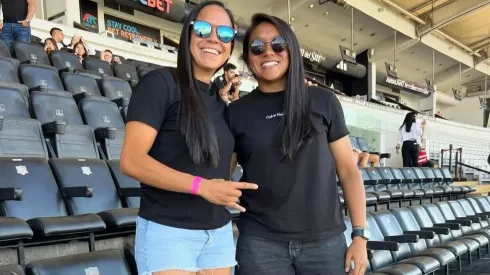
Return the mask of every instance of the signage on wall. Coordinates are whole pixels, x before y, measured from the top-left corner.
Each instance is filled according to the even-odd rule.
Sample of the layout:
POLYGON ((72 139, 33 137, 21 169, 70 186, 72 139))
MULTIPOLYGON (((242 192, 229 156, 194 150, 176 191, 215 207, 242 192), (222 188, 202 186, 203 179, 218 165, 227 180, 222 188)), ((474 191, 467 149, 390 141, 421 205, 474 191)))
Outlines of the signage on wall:
POLYGON ((79 1, 80 7, 80 23, 90 31, 97 33, 99 32, 98 13, 98 6, 97 2, 95 2, 88 0, 81 0, 79 1))
POLYGON ((170 13, 171 8, 172 4, 172 0, 138 0, 140 3, 141 4, 148 7, 157 9, 158 11, 163 12, 170 13))
POLYGON ((311 51, 301 48, 300 50, 303 58, 311 62, 320 64, 320 65, 324 63, 325 59, 325 57, 317 52, 311 51))
POLYGON ((392 76, 387 76, 386 80, 384 81, 391 86, 409 92, 416 94, 427 96, 431 96, 431 91, 430 91, 426 88, 420 87, 412 83, 396 78, 390 77, 392 76))
POLYGON ((105 26, 107 31, 114 34, 115 38, 120 40, 129 41, 133 39, 137 39, 141 41, 147 41, 155 43, 160 43, 160 30, 129 21, 106 14, 105 15, 105 26))

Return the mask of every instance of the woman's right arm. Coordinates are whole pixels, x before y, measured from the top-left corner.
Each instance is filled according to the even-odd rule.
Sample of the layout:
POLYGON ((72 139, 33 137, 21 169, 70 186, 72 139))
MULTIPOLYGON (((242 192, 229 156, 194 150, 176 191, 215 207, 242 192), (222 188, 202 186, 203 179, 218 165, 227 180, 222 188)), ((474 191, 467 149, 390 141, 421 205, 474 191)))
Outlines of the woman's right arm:
POLYGON ((147 154, 152 146, 157 134, 155 129, 141 122, 135 121, 131 121, 127 123, 123 148, 121 154, 120 164, 121 172, 137 180, 146 184, 157 188, 176 192, 189 193, 192 186, 193 176, 189 174, 183 173, 173 169, 157 161, 147 154))

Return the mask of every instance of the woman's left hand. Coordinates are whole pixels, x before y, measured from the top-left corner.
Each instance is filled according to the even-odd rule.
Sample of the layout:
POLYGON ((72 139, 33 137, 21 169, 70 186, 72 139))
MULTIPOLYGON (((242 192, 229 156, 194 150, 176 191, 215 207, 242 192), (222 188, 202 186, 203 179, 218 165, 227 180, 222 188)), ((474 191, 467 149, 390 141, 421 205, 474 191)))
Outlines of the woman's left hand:
POLYGON ((367 257, 367 241, 359 237, 355 237, 347 251, 345 263, 345 269, 347 274, 352 275, 364 275, 365 273, 368 260, 367 257), (355 266, 351 269, 351 261, 353 261, 355 266))

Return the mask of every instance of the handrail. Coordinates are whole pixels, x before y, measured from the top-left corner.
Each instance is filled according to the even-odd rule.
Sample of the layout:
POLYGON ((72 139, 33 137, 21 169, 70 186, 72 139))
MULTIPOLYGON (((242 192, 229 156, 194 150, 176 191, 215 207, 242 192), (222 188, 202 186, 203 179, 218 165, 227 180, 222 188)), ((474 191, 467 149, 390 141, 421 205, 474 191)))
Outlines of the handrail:
POLYGON ((459 165, 467 167, 475 170, 478 171, 485 173, 490 174, 490 171, 487 171, 473 166, 463 163, 457 161, 456 163, 459 165))

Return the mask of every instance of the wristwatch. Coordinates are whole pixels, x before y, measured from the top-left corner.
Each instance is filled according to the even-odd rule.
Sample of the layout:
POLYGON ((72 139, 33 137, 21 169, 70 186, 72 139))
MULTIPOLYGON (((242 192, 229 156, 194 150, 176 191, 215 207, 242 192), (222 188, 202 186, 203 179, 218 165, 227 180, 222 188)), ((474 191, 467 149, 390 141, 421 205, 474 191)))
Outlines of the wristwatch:
POLYGON ((370 232, 367 228, 359 227, 355 227, 352 229, 351 238, 353 239, 356 237, 360 237, 366 240, 369 240, 370 238, 370 232))

